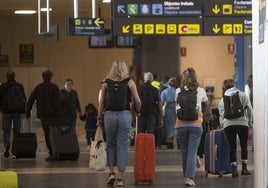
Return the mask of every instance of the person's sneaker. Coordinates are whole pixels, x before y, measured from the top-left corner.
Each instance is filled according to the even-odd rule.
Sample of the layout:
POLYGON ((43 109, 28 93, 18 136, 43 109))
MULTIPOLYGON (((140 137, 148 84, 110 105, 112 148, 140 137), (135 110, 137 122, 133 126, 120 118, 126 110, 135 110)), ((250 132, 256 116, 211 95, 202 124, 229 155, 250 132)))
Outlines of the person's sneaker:
POLYGON ((116 184, 116 186, 121 187, 119 186, 124 186, 125 185, 122 179, 117 179, 116 184))
POLYGON ((11 157, 12 159, 16 159, 16 155, 14 154, 12 154, 11 157))
POLYGON ((9 152, 10 148, 10 144, 7 144, 5 147, 4 157, 7 158, 9 158, 10 154, 9 152))
POLYGON ((190 178, 185 178, 185 185, 188 186, 195 186, 195 182, 190 178))
POLYGON ((109 173, 109 176, 107 180, 106 184, 109 185, 113 186, 116 179, 115 174, 116 173, 109 173))
POLYGON ((53 161, 55 159, 51 156, 49 156, 44 160, 49 161, 53 161))

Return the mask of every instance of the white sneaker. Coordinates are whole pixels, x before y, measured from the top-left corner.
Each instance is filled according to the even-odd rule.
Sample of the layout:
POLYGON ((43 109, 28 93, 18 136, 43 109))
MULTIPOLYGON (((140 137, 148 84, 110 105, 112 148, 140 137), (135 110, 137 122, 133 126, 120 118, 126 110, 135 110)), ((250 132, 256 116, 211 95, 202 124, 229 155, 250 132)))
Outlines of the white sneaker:
POLYGON ((113 186, 116 179, 115 174, 114 173, 110 173, 108 178, 106 184, 109 185, 113 186))
POLYGON ((185 178, 185 185, 188 186, 195 186, 195 182, 190 178, 185 178))

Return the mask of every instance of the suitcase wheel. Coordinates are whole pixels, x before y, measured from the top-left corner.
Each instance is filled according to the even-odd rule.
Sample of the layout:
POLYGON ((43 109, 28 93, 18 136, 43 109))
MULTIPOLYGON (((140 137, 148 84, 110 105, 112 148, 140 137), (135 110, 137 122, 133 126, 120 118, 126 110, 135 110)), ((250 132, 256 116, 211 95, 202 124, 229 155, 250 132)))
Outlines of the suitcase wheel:
POLYGON ((151 181, 149 181, 149 185, 152 185, 154 183, 151 181))
POLYGON ((135 181, 135 185, 138 185, 138 181, 135 181))

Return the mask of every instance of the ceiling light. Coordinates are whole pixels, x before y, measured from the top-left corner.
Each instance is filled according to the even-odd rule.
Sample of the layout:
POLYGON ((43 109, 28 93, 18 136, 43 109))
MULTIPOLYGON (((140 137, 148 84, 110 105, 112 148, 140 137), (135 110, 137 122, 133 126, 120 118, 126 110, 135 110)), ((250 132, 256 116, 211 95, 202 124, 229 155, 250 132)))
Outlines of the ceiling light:
POLYGON ((103 3, 111 3, 111 0, 102 0, 103 3))
POLYGON ((32 10, 17 10, 13 13, 18 14, 34 14, 38 11, 32 10))
MULTIPOLYGON (((46 12, 47 10, 47 8, 41 8, 42 13, 43 12, 46 12)), ((52 11, 52 8, 49 8, 49 11, 52 11)))

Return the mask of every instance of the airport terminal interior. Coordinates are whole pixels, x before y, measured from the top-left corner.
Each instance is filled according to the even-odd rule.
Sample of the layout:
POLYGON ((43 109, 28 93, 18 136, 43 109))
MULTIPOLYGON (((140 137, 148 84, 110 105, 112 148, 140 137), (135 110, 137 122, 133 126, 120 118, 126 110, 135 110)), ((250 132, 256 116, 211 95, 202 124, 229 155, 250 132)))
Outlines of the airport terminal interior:
MULTIPOLYGON (((1 155, 1 168, 17 172, 18 176, 19 188, 74 188, 86 188, 90 187, 95 188, 102 188, 107 187, 106 182, 108 175, 108 168, 104 171, 96 171, 89 168, 89 153, 86 142, 84 130, 78 128, 77 133, 79 137, 79 141, 81 153, 78 161, 52 161, 48 162, 44 159, 47 157, 47 151, 45 146, 43 134, 40 125, 32 130, 37 132, 38 144, 37 155, 35 159, 19 159, 5 158, 1 155)), ((156 149, 156 169, 155 178, 152 185, 146 182, 135 185, 133 169, 134 147, 129 145, 128 154, 128 165, 124 177, 125 187, 129 188, 140 187, 146 187, 163 188, 167 187, 174 188, 181 188, 185 187, 184 183, 184 179, 182 171, 181 155, 180 150, 176 147, 173 149, 168 149, 164 144, 162 147, 156 149)), ((202 164, 200 168, 196 168, 196 176, 195 178, 196 188, 227 188, 254 188, 253 151, 249 141, 248 158, 248 168, 253 175, 247 176, 240 176, 241 168, 240 149, 238 149, 238 159, 239 163, 238 168, 239 174, 239 178, 232 178, 230 174, 226 174, 221 177, 218 175, 208 174, 207 178, 204 168, 204 164, 202 164)))

